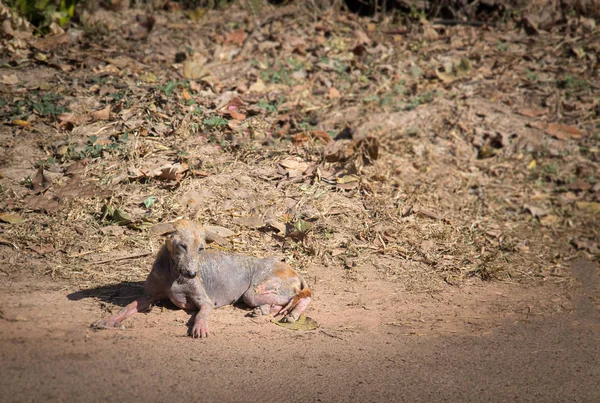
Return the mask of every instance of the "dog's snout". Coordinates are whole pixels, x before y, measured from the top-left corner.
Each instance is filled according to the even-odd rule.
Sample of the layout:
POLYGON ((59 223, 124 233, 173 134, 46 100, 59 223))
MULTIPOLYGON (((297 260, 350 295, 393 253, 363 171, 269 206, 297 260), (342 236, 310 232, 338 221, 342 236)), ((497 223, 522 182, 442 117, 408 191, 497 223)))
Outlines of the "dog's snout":
POLYGON ((196 277, 197 273, 196 271, 187 271, 184 273, 186 277, 191 278, 192 278, 196 277))

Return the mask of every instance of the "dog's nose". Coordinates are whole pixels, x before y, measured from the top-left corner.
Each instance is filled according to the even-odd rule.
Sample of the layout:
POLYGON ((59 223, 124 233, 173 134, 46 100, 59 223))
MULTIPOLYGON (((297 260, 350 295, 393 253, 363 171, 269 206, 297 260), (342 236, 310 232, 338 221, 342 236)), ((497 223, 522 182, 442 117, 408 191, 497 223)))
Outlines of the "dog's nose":
POLYGON ((189 278, 194 278, 196 276, 197 272, 195 271, 187 271, 187 270, 182 272, 183 276, 189 278))

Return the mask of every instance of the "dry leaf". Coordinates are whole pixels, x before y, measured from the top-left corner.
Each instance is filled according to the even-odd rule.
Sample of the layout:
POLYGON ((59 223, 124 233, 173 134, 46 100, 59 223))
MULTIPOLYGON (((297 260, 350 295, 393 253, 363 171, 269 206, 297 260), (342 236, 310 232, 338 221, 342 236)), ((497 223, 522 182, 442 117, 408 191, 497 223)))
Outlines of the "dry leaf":
POLYGON ((244 42, 247 37, 247 36, 246 32, 242 29, 241 30, 237 30, 232 32, 227 35, 225 39, 225 43, 229 43, 236 44, 241 46, 244 42))
POLYGON ((48 244, 39 246, 36 245, 27 247, 31 250, 41 255, 54 252, 56 250, 55 249, 52 244, 48 244))
POLYGON ((228 111, 229 114, 233 119, 240 120, 240 121, 245 119, 246 117, 245 115, 235 110, 232 110, 228 111))
POLYGON ((259 217, 254 215, 249 215, 251 216, 240 217, 236 217, 234 220, 237 224, 243 226, 251 228, 259 228, 264 226, 264 224, 263 220, 259 217))
POLYGON ((12 121, 12 123, 13 125, 22 127, 27 128, 28 128, 31 126, 30 122, 24 120, 16 119, 12 121))
POLYGON ((100 232, 104 235, 118 237, 124 234, 126 228, 122 226, 118 225, 111 225, 104 227, 100 228, 100 232))
POLYGON ((42 196, 28 196, 23 199, 25 206, 35 211, 41 211, 47 213, 54 213, 59 211, 63 207, 55 200, 46 198, 42 196))
POLYGON ((589 183, 580 179, 579 179, 574 182, 567 185, 567 189, 574 191, 585 191, 591 189, 592 187, 589 183))
POLYGON ((280 234, 285 234, 286 232, 286 225, 280 222, 275 219, 268 219, 270 220, 266 220, 266 224, 267 224, 272 227, 279 231, 280 234))
POLYGON ((93 112, 92 117, 94 121, 103 120, 109 120, 110 116, 111 109, 111 105, 107 105, 106 107, 101 110, 93 112))
POLYGON ((227 238, 235 235, 236 233, 233 231, 224 227, 220 226, 204 226, 206 233, 207 239, 213 239, 218 236, 218 237, 227 238))
POLYGON ((250 92, 260 93, 264 93, 266 90, 266 86, 264 82, 260 79, 256 79, 258 80, 250 86, 248 90, 250 92))
POLYGON ((335 87, 331 87, 329 91, 329 99, 331 100, 341 98, 341 94, 335 87))
POLYGON ((89 199, 96 198, 103 198, 107 197, 112 193, 108 190, 99 188, 95 183, 85 181, 81 178, 77 176, 73 176, 65 185, 57 189, 56 190, 56 196, 60 201, 78 198, 85 198, 89 199))
POLYGON ((205 77, 209 75, 209 73, 205 67, 206 60, 202 59, 203 60, 193 60, 187 59, 183 64, 183 75, 186 79, 193 80, 200 79, 205 77))
POLYGON ((419 208, 418 210, 415 210, 416 213, 422 216, 423 216, 437 220, 440 220, 441 218, 439 215, 434 212, 431 211, 426 209, 419 208))
POLYGON ((25 222, 25 220, 18 215, 17 214, 9 213, 0 213, 0 221, 10 224, 17 224, 25 222))
POLYGON ((576 207, 581 210, 590 213, 595 214, 600 213, 600 203, 596 202, 581 202, 581 201, 575 203, 576 207))
POLYGON ((279 326, 292 330, 316 330, 319 326, 317 322, 311 318, 304 315, 302 315, 299 319, 295 321, 290 323, 281 321, 278 317, 272 320, 279 326))
POLYGON ((33 178, 31 183, 34 194, 38 194, 42 193, 48 189, 52 185, 52 180, 47 177, 44 173, 43 166, 40 166, 37 172, 35 177, 33 178))
POLYGON ((179 182, 183 178, 184 174, 188 171, 189 167, 186 163, 174 163, 176 164, 171 164, 164 166, 160 168, 160 174, 156 175, 155 176, 161 179, 166 180, 179 182))
POLYGON ((18 83, 18 78, 16 74, 12 74, 10 75, 4 75, 3 74, 1 83, 8 85, 14 85, 18 83))
POLYGON ((286 172, 290 178, 297 177, 301 176, 309 167, 309 164, 303 161, 299 161, 293 158, 289 158, 279 162, 279 165, 284 168, 286 172))
POLYGON ((535 118, 544 115, 548 114, 548 109, 546 108, 541 109, 527 108, 522 108, 518 110, 517 109, 517 113, 524 116, 532 118, 535 118))
POLYGON ((359 43, 359 44, 364 45, 368 45, 372 42, 371 41, 367 34, 363 31, 359 29, 358 29, 354 31, 354 32, 359 43))
POLYGON ((552 214, 549 214, 539 219, 541 224, 545 226, 551 226, 556 224, 560 222, 560 217, 557 216, 552 214))
POLYGON ((558 139, 565 141, 571 139, 578 139, 582 138, 583 134, 578 128, 561 124, 552 123, 545 128, 545 132, 550 135, 558 139))
POLYGON ((525 203, 524 208, 528 211, 529 211, 532 216, 536 218, 540 218, 546 216, 549 212, 545 209, 544 209, 534 206, 526 204, 525 203))

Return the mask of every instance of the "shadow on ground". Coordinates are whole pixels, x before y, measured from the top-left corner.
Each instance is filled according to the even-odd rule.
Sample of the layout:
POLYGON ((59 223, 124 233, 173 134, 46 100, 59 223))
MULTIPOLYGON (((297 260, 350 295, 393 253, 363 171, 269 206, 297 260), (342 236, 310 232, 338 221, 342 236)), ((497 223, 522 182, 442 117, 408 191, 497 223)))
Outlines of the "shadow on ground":
POLYGON ((67 295, 68 300, 77 301, 87 298, 96 298, 104 302, 107 302, 121 306, 125 306, 133 301, 142 295, 144 287, 144 281, 138 281, 134 282, 128 281, 124 281, 119 283, 100 286, 80 290, 67 295))
MULTIPOLYGON (((96 298, 103 302, 118 305, 123 307, 132 302, 143 294, 144 286, 144 281, 133 282, 129 281, 124 281, 119 283, 100 286, 80 290, 67 295, 67 298, 72 301, 78 301, 87 298, 96 298)), ((161 306, 170 309, 180 309, 167 299, 159 301, 152 305, 161 306)), ((232 305, 243 310, 251 311, 251 308, 241 301, 237 301, 232 305)), ((249 312, 247 316, 250 316, 253 312, 249 312)))

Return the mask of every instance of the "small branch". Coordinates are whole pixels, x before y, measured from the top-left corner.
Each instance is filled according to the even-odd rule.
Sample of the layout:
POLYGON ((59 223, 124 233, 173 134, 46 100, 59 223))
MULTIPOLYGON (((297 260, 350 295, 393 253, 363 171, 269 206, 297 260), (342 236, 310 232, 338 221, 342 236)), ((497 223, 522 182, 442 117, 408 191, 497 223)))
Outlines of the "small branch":
POLYGON ((152 254, 152 252, 142 252, 144 253, 133 254, 120 257, 117 257, 109 259, 96 262, 92 263, 98 264, 102 264, 114 262, 123 260, 132 259, 143 257, 147 256, 152 254))

